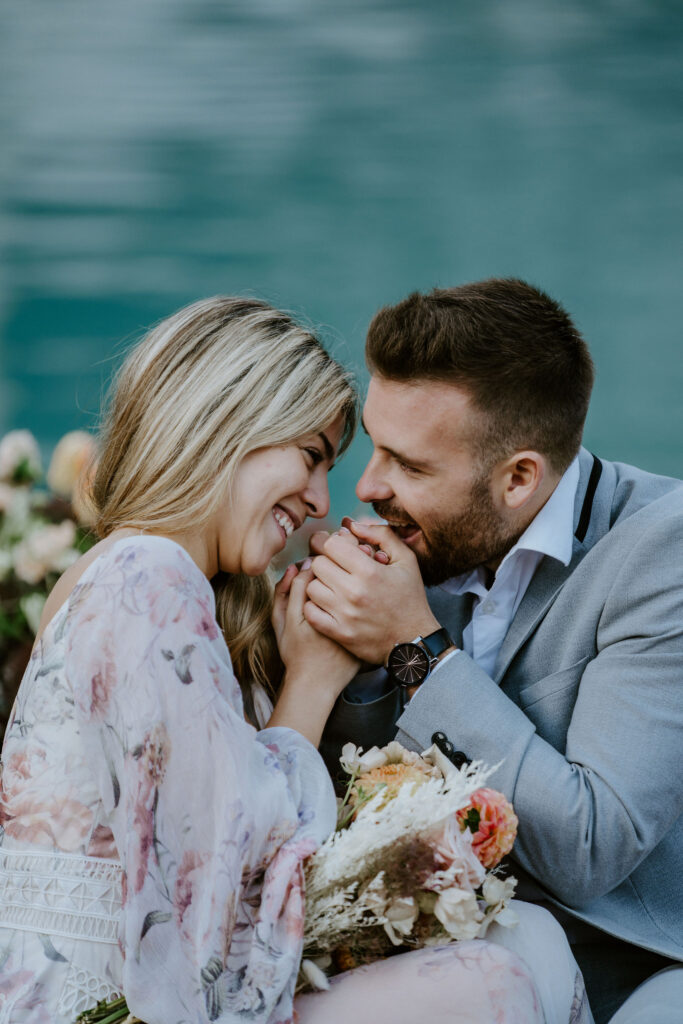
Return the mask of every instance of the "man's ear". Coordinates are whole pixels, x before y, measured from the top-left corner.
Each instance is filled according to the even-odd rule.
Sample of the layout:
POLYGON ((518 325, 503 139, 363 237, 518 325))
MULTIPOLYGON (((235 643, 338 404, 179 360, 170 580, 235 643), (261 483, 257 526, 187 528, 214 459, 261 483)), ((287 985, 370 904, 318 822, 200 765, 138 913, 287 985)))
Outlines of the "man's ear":
POLYGON ((520 510, 530 502, 542 498, 543 502, 547 496, 545 492, 549 474, 546 460, 540 453, 533 451, 520 451, 497 465, 493 472, 493 488, 500 502, 512 512, 520 510))

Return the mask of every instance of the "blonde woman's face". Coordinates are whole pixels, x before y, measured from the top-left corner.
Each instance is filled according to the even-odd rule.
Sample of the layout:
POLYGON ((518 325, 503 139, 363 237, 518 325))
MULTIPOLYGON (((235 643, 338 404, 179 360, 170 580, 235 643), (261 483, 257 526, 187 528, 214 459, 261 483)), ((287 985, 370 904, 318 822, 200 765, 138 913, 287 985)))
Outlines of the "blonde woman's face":
POLYGON ((289 537, 308 517, 323 518, 329 511, 328 473, 335 460, 343 429, 343 421, 340 417, 321 432, 309 435, 287 445, 259 449, 246 456, 238 468, 234 483, 232 499, 225 502, 218 515, 216 524, 219 569, 226 572, 259 575, 265 571, 273 557, 283 549, 289 537))

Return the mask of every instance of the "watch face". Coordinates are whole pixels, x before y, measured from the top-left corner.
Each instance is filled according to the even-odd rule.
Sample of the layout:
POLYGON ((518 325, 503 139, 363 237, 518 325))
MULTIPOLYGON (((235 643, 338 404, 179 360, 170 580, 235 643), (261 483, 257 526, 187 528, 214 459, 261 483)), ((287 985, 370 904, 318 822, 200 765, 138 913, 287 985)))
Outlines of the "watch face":
POLYGON ((406 686, 418 685, 424 681, 429 673, 430 659, 424 650, 417 644, 410 642, 405 642, 395 646, 389 656, 387 665, 392 678, 401 685, 406 686))

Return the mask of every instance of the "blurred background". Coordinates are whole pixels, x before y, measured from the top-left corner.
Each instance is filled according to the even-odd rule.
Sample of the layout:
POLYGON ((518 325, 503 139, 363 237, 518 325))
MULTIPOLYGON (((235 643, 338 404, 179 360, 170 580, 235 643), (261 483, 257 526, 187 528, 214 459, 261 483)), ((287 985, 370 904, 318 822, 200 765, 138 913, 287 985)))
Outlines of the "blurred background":
MULTIPOLYGON (((679 0, 420 0, 244 0, 4 0, 0 20, 0 433, 21 426, 33 430, 46 454, 66 430, 95 427, 101 394, 123 351, 148 325, 194 298, 219 292, 257 295, 311 319, 341 359, 362 370, 364 331, 375 309, 410 292, 497 275, 519 275, 546 289, 568 307, 591 345, 599 374, 585 441, 597 453, 677 476, 683 475, 683 364, 680 335, 683 222, 683 6, 679 0)), ((353 487, 368 451, 362 437, 331 478, 335 514, 356 509, 353 487)))

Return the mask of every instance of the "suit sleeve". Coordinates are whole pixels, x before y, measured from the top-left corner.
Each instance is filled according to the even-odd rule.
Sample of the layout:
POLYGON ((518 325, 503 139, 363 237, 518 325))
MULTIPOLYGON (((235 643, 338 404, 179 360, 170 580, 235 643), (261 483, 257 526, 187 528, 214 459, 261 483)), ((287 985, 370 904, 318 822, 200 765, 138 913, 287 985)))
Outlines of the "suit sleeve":
POLYGON ((653 523, 641 532, 615 574, 597 625, 597 655, 586 662, 562 752, 539 736, 532 721, 463 651, 434 673, 399 718, 398 740, 415 749, 424 749, 438 727, 469 755, 492 765, 503 762, 490 782, 512 800, 521 824, 514 854, 523 867, 566 905, 578 907, 614 889, 652 851, 683 812, 683 584, 683 527, 679 516, 653 523))

